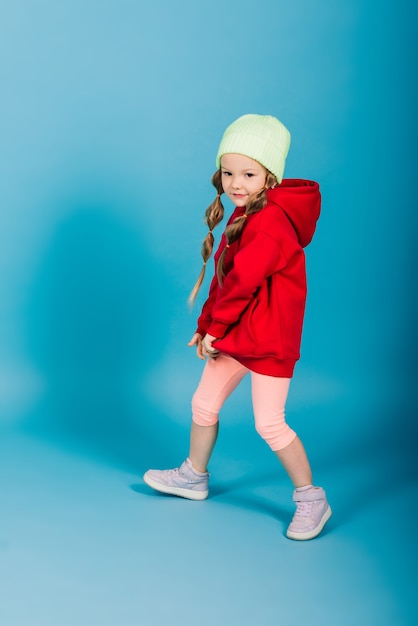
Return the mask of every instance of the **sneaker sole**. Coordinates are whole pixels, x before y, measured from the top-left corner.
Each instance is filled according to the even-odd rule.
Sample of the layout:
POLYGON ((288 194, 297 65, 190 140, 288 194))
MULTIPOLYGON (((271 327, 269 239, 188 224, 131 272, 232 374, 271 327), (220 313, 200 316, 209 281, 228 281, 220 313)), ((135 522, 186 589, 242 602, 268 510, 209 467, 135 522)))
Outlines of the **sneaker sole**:
POLYGON ((316 537, 320 534, 324 527, 326 523, 330 518, 332 514, 332 511, 329 505, 328 508, 325 512, 321 519, 320 523, 313 530, 303 533, 296 533, 288 530, 286 535, 289 539, 298 540, 308 540, 312 539, 316 537))
POLYGON ((208 490, 204 491, 195 491, 178 487, 170 486, 159 483, 151 478, 146 473, 143 477, 144 482, 150 487, 159 492, 180 497, 187 499, 198 501, 205 500, 208 496, 208 490))

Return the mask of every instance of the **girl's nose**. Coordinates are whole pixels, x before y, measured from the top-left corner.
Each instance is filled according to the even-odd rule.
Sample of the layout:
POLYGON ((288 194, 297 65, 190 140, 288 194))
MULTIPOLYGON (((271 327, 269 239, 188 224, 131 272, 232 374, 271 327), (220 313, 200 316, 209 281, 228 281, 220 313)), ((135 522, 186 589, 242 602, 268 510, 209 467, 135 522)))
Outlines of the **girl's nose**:
POLYGON ((232 181, 232 187, 235 189, 239 189, 241 187, 241 183, 239 178, 235 178, 235 176, 232 181))

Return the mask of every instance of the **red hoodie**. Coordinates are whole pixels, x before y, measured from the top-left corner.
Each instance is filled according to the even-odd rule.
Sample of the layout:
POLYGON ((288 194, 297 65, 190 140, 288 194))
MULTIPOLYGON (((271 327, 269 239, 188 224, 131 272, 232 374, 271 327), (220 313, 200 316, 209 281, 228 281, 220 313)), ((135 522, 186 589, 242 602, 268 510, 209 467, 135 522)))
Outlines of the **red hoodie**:
MULTIPOLYGON (((295 364, 299 358, 302 329, 306 298, 306 280, 304 247, 309 244, 313 236, 320 211, 321 199, 318 182, 296 179, 284 179, 280 185, 267 191, 267 203, 264 209, 247 217, 241 237, 229 247, 224 260, 225 277, 221 288, 218 283, 216 269, 219 257, 226 245, 226 239, 224 234, 215 256, 215 275, 210 285, 209 294, 198 320, 197 331, 203 336, 207 333, 218 338, 213 345, 220 351, 232 356, 249 369, 262 374, 279 377, 292 377, 295 364)), ((235 209, 227 224, 245 212, 243 207, 235 209)))

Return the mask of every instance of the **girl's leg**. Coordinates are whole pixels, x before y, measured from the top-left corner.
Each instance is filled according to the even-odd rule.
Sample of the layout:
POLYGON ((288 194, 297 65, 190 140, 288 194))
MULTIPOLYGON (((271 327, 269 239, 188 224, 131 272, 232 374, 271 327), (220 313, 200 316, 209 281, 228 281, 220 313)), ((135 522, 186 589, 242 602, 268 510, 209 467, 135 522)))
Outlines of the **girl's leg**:
POLYGON ((296 505, 296 511, 286 533, 287 538, 298 540, 307 540, 316 537, 322 530, 331 515, 331 511, 324 489, 312 486, 312 477, 310 465, 304 448, 300 440, 285 422, 285 406, 290 380, 282 378, 275 378, 252 373, 253 405, 257 431, 267 442, 283 465, 294 485, 293 499, 296 505))
POLYGON ((191 432, 189 457, 177 468, 166 470, 148 470, 144 475, 144 482, 157 491, 194 500, 204 500, 208 495, 208 483, 209 475, 206 468, 217 438, 218 428, 218 414, 224 402, 249 370, 230 357, 221 354, 214 359, 210 359, 206 363, 201 380, 192 400, 193 418, 191 432))
POLYGON ((192 410, 193 418, 191 430, 189 458, 194 468, 201 472, 207 471, 207 466, 217 438, 218 430, 218 415, 225 401, 249 370, 234 359, 223 354, 219 354, 216 358, 207 360, 200 382, 192 400, 192 410))
POLYGON ((189 458, 194 468, 203 473, 207 471, 207 466, 214 447, 216 442, 219 428, 219 422, 211 426, 202 426, 193 421, 192 422, 190 436, 190 445, 189 458))
POLYGON ((276 455, 283 465, 291 480, 295 488, 299 488, 312 484, 312 474, 310 465, 303 444, 297 435, 292 442, 283 449, 274 451, 276 455))
POLYGON ((312 484, 312 475, 310 465, 302 443, 295 433, 287 424, 285 420, 285 406, 291 379, 274 377, 252 373, 252 388, 253 404, 256 426, 258 432, 271 448, 283 465, 295 487, 301 487, 312 484))

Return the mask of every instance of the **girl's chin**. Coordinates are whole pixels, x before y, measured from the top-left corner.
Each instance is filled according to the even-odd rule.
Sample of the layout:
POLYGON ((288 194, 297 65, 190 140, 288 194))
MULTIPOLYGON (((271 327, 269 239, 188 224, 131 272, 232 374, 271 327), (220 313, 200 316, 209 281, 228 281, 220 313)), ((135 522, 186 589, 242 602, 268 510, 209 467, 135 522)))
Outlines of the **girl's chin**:
POLYGON ((230 196, 230 200, 237 206, 239 207, 241 206, 245 206, 247 201, 247 197, 242 197, 230 196))

